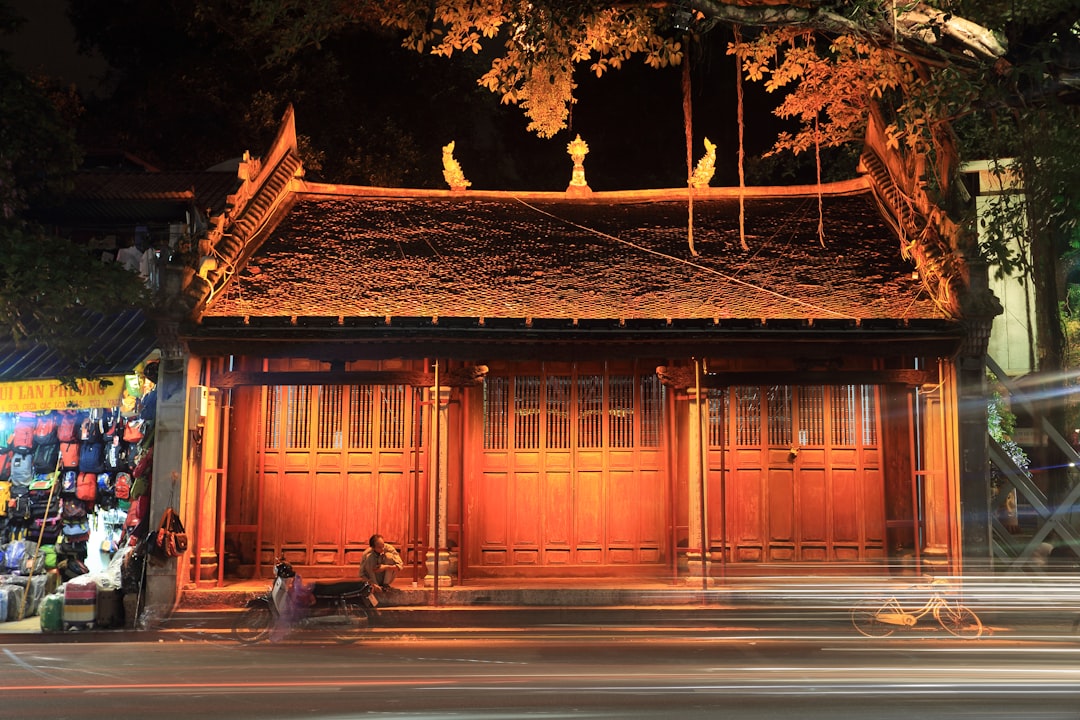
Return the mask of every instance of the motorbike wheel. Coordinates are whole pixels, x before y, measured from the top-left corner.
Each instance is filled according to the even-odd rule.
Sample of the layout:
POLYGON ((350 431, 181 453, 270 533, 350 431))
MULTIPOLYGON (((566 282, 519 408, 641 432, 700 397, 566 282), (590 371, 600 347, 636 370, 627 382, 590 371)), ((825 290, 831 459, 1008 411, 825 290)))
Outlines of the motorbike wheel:
POLYGON ((233 623, 232 632, 234 638, 239 642, 245 644, 253 644, 269 638, 273 621, 273 617, 270 608, 265 605, 254 605, 243 610, 233 623))
POLYGON ((329 634, 337 642, 343 644, 353 643, 360 639, 360 633, 368 624, 368 617, 361 606, 349 603, 344 603, 336 610, 335 621, 329 628, 329 634))

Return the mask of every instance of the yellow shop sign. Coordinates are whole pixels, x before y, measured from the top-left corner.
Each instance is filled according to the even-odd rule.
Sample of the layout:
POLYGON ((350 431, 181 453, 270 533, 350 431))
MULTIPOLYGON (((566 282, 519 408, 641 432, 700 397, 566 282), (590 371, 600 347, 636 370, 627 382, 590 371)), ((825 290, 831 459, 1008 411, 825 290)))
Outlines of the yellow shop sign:
POLYGON ((63 385, 57 380, 41 380, 0 383, 0 412, 42 411, 46 410, 71 408, 78 409, 120 406, 125 386, 125 378, 121 376, 110 376, 88 380, 78 380, 76 389, 63 385))

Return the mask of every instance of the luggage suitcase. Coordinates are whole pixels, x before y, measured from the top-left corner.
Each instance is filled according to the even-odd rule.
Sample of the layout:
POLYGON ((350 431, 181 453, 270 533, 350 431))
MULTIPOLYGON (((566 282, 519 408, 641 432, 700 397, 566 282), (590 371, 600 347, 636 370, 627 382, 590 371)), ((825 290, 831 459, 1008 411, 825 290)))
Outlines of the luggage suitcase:
POLYGON ((119 628, 124 626, 124 617, 123 596, 121 591, 110 589, 99 589, 97 599, 97 606, 95 618, 95 626, 99 628, 119 628))
POLYGON ((0 595, 5 596, 0 603, 6 604, 6 610, 3 619, 7 621, 13 621, 21 619, 19 616, 22 606, 22 602, 25 590, 23 587, 11 584, 0 586, 0 595))
POLYGON ((31 617, 37 614, 42 598, 47 594, 48 588, 47 589, 48 578, 45 574, 29 577, 26 589, 26 595, 25 608, 23 614, 24 617, 31 617))
POLYGON ((93 629, 96 612, 97 588, 96 583, 92 581, 79 583, 72 581, 64 585, 64 601, 62 615, 62 622, 64 630, 75 629, 93 629))
POLYGON ((59 592, 47 595, 42 599, 39 609, 40 622, 42 631, 48 632, 55 631, 61 631, 63 628, 62 616, 64 604, 64 594, 59 592))

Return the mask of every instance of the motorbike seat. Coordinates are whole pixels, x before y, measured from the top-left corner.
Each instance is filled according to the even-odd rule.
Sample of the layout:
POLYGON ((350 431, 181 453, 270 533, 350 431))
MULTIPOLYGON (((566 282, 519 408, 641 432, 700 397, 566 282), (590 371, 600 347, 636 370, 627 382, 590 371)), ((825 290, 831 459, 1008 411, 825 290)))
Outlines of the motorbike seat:
POLYGON ((313 586, 313 593, 316 598, 350 597, 363 594, 370 587, 366 581, 356 580, 344 580, 346 581, 324 582, 316 582, 313 586))

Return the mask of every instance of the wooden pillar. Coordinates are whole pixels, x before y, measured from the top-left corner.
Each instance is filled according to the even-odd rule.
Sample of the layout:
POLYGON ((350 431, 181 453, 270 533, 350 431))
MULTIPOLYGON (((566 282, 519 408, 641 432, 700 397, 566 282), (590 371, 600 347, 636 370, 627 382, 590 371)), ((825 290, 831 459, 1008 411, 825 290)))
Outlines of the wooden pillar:
POLYGON ((687 444, 688 452, 688 493, 689 503, 688 526, 688 583, 697 583, 708 577, 710 562, 707 521, 707 465, 705 461, 708 411, 706 390, 702 388, 699 396, 698 387, 691 387, 687 389, 689 415, 687 444))
POLYGON ((957 572, 954 539, 959 521, 957 502, 958 481, 957 450, 958 441, 954 414, 956 385, 951 363, 943 362, 941 366, 942 382, 924 395, 924 462, 923 493, 924 531, 922 556, 924 569, 932 573, 953 573, 957 572))
POLYGON ((432 406, 429 440, 430 448, 428 470, 429 484, 428 541, 429 545, 426 555, 426 573, 424 581, 426 587, 435 586, 436 562, 436 552, 438 552, 437 563, 438 585, 449 587, 456 575, 457 552, 450 553, 447 548, 447 513, 449 464, 448 460, 449 418, 449 404, 451 388, 439 386, 431 389, 432 406))

